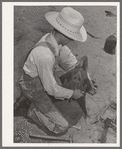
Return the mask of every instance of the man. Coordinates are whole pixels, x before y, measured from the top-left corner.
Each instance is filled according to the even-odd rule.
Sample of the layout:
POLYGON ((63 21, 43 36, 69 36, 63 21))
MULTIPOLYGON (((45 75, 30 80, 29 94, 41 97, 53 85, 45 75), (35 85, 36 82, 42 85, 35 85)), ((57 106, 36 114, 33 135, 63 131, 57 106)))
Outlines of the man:
POLYGON ((45 15, 47 21, 55 28, 52 32, 47 34, 41 38, 34 48, 30 53, 23 67, 24 73, 21 78, 20 81, 21 88, 24 96, 31 100, 31 105, 28 111, 28 116, 32 119, 39 124, 43 124, 48 130, 56 134, 62 133, 68 129, 69 125, 68 123, 59 111, 54 105, 51 100, 52 96, 57 100, 61 100, 68 99, 72 98, 76 100, 84 96, 82 92, 78 89, 68 89, 63 87, 55 71, 57 66, 58 65, 66 71, 71 70, 77 66, 82 66, 84 63, 83 59, 79 62, 66 45, 71 41, 74 40, 82 42, 85 42, 87 38, 87 34, 85 29, 83 26, 84 20, 82 15, 71 7, 64 7, 59 14, 59 12, 50 12, 45 15))

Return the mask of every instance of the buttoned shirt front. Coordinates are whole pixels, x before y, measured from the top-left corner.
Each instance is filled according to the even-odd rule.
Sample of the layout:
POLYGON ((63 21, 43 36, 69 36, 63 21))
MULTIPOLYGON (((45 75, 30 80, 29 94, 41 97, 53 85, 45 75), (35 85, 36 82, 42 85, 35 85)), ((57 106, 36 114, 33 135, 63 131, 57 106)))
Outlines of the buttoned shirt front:
POLYGON ((54 72, 53 72, 55 69, 57 64, 58 64, 66 71, 75 67, 77 63, 77 59, 76 58, 72 53, 70 49, 66 46, 59 45, 52 34, 53 33, 49 33, 47 34, 41 38, 35 47, 30 53, 24 65, 23 70, 26 71, 24 72, 32 77, 34 77, 39 76, 45 90, 48 94, 53 96, 58 99, 62 99, 63 100, 65 98, 69 99, 72 95, 73 94, 73 90, 67 89, 57 84, 57 83, 54 76, 54 72), (54 49, 55 54, 52 52, 48 46, 38 46, 39 43, 43 43, 42 42, 46 43, 47 42, 51 44, 51 45, 54 49))

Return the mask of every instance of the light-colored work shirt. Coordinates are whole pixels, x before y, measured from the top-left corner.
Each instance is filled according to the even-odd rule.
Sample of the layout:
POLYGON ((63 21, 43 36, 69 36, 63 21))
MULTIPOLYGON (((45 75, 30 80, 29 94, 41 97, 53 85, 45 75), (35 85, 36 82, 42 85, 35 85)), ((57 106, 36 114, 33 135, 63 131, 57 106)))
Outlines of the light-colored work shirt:
POLYGON ((37 44, 37 45, 41 42, 47 42, 51 44, 54 49, 55 53, 54 55, 53 53, 48 46, 35 46, 35 47, 30 53, 25 63, 23 68, 26 74, 27 74, 32 77, 35 77, 39 75, 40 78, 42 83, 45 90, 48 94, 53 96, 57 99, 62 99, 62 100, 66 98, 68 99, 72 96, 73 92, 73 90, 69 89, 67 89, 58 84, 55 79, 54 74, 55 69, 57 64, 58 64, 66 71, 71 69, 75 67, 78 61, 69 48, 66 46, 59 45, 52 34, 53 33, 49 33, 47 34, 41 38, 37 44))

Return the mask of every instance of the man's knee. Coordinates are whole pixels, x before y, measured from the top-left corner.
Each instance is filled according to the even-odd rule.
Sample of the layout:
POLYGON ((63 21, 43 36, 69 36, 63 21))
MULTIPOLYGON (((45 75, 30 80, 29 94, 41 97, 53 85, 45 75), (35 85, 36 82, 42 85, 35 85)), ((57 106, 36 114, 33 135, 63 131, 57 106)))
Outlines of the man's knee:
POLYGON ((69 123, 65 120, 64 127, 66 130, 69 126, 69 123))
POLYGON ((57 134, 63 133, 68 130, 69 126, 69 123, 65 120, 63 124, 64 125, 59 125, 55 124, 55 126, 53 130, 54 133, 57 134))

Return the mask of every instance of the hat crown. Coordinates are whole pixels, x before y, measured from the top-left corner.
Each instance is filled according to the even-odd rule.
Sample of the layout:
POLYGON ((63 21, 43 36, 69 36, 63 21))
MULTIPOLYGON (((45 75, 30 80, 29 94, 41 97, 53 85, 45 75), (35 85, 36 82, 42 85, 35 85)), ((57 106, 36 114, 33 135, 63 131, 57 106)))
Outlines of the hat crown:
POLYGON ((82 27, 83 23, 84 23, 84 19, 82 15, 77 11, 70 7, 66 7, 64 8, 63 8, 61 12, 59 14, 63 19, 72 25, 76 26, 77 27, 82 27))
POLYGON ((82 26, 83 26, 84 20, 83 16, 77 11, 70 7, 65 7, 65 9, 64 7, 58 15, 56 19, 57 23, 63 28, 67 31, 70 32, 75 33, 75 34, 79 32, 82 26))

